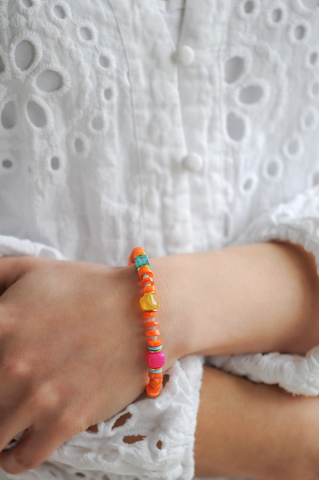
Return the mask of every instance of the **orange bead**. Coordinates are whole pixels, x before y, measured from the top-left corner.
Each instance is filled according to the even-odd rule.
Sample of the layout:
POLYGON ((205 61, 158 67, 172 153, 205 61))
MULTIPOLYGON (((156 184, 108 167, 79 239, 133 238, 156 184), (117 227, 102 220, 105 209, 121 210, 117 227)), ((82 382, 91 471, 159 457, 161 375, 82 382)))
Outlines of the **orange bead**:
POLYGON ((146 322, 146 324, 145 324, 147 327, 152 326, 156 326, 160 324, 156 321, 154 320, 146 322))
POLYGON ((146 278, 142 278, 141 282, 143 287, 146 285, 144 284, 151 283, 149 284, 154 285, 154 282, 153 277, 148 277, 146 278))
POLYGON ((149 339, 148 340, 148 345, 151 347, 157 347, 162 345, 162 343, 160 339, 153 340, 149 339))
POLYGON ((162 380, 158 378, 159 379, 150 379, 149 383, 151 386, 156 388, 157 387, 161 385, 162 384, 162 380))
POLYGON ((162 377, 158 377, 156 378, 150 378, 149 383, 150 384, 153 386, 157 387, 158 386, 162 383, 162 377))
POLYGON ((143 288, 143 294, 148 292, 152 292, 156 293, 156 289, 154 285, 149 285, 151 286, 147 286, 143 288))
POLYGON ((144 331, 144 332, 146 336, 159 336, 161 334, 159 330, 157 329, 153 330, 144 331))
POLYGON ((162 379, 162 373, 156 373, 148 372, 148 376, 153 379, 162 379))
POLYGON ((149 372, 148 373, 148 377, 149 375, 150 379, 157 379, 161 381, 162 383, 163 378, 161 373, 156 374, 149 372))
POLYGON ((143 314, 143 318, 150 318, 154 317, 152 318, 156 317, 156 313, 158 312, 154 311, 147 311, 145 312, 144 310, 143 314))
POLYGON ((159 396, 161 390, 161 386, 159 387, 152 387, 152 386, 148 384, 146 387, 146 392, 149 397, 154 398, 155 398, 159 396))
POLYGON ((135 247, 137 248, 134 248, 132 252, 130 257, 132 262, 133 264, 134 262, 136 257, 140 255, 144 255, 146 254, 143 248, 139 247, 135 247))
POLYGON ((138 270, 138 274, 140 278, 144 277, 142 276, 146 274, 153 276, 153 273, 149 266, 143 265, 145 266, 140 267, 138 270))
MULTIPOLYGON (((159 384, 155 386, 151 385, 149 381, 149 384, 148 384, 151 388, 153 391, 157 391, 159 392, 161 390, 162 384, 159 384)), ((150 380, 151 382, 151 379, 150 380)))

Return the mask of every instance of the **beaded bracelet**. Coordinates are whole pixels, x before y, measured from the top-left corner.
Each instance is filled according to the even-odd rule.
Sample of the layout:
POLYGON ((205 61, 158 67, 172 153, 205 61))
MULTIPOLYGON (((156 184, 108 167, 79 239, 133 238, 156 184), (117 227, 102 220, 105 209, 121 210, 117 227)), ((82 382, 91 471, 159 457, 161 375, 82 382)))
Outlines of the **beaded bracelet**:
POLYGON ((150 379, 149 383, 146 387, 147 396, 154 398, 158 396, 162 387, 162 368, 165 363, 165 357, 162 351, 162 344, 161 340, 157 338, 160 334, 158 327, 159 324, 156 320, 156 313, 160 306, 159 301, 156 295, 156 289, 154 285, 153 275, 148 258, 143 248, 137 247, 133 249, 128 261, 129 266, 135 262, 139 278, 140 276, 143 289, 143 295, 140 300, 141 307, 143 311, 143 318, 146 319, 146 326, 148 329, 144 332, 148 339, 148 350, 146 358, 149 369, 148 375, 150 379))

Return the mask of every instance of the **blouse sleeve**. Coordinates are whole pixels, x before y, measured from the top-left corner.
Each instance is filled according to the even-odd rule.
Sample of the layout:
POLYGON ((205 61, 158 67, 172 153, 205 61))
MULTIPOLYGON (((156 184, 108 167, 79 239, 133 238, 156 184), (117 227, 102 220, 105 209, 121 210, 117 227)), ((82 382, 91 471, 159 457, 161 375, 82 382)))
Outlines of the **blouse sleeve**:
POLYGON ((251 223, 247 228, 233 243, 233 245, 239 245, 262 242, 276 239, 289 241, 295 244, 301 244, 305 250, 311 252, 315 256, 318 273, 319 271, 319 186, 317 186, 297 195, 289 202, 280 204, 272 210, 264 212, 251 223))
POLYGON ((40 243, 31 241, 27 239, 20 239, 16 237, 4 235, 0 235, 0 256, 33 256, 56 259, 61 260, 65 259, 63 255, 56 249, 47 245, 40 243))
MULTIPOLYGON (((276 352, 268 354, 233 355, 221 356, 211 356, 205 358, 206 363, 234 374, 247 377, 255 382, 262 382, 268 384, 278 384, 290 393, 311 396, 319 396, 319 346, 309 351, 305 356, 282 354, 276 352)), ((302 245, 306 251, 310 252, 314 255, 317 267, 317 271, 319 274, 319 185, 297 195, 289 202, 280 204, 272 210, 264 212, 251 223, 232 244, 231 246, 264 242, 272 240, 283 240, 302 245)))

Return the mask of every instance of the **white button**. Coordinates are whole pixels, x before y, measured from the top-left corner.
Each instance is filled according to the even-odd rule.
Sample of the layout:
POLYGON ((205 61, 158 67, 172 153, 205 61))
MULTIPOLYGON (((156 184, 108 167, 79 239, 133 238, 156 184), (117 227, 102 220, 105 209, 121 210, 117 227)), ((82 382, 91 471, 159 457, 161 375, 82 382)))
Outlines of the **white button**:
POLYGON ((183 167, 191 172, 197 173, 202 167, 203 163, 202 157, 195 153, 189 153, 182 161, 182 163, 183 167))
POLYGON ((194 55, 194 50, 188 46, 184 45, 185 46, 182 46, 177 50, 175 58, 178 63, 183 66, 187 66, 191 65, 194 60, 195 54, 194 55))

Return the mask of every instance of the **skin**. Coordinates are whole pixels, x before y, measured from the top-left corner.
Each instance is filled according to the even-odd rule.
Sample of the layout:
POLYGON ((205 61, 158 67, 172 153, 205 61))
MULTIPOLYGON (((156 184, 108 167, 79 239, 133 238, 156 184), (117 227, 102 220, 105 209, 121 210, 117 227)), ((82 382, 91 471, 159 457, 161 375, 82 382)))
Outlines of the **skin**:
MULTIPOLYGON (((63 443, 78 433, 116 414, 139 397, 148 382, 145 354, 146 339, 143 333, 144 325, 139 304, 140 282, 134 266, 117 268, 81 262, 65 262, 24 257, 0 259, 0 372, 2 396, 0 400, 0 451, 4 448, 16 434, 26 429, 25 433, 13 448, 0 454, 0 467, 9 473, 20 473, 36 467, 48 458, 63 443)), ((177 359, 190 354, 218 354, 278 351, 304 353, 318 343, 319 282, 313 257, 300 247, 287 244, 268 243, 226 249, 218 251, 174 256, 151 260, 157 291, 163 305, 158 316, 166 362, 164 370, 168 369, 177 359)), ((207 474, 207 457, 212 459, 208 441, 196 446, 196 469, 207 474)), ((277 453, 294 438, 291 432, 274 426, 269 435, 278 435, 277 453)), ((229 421, 221 422, 219 431, 211 422, 209 432, 222 440, 232 425, 230 415, 229 421)), ((205 376, 201 393, 201 406, 209 406, 211 377, 205 376)), ((257 395, 255 401, 257 407, 256 418, 263 422, 262 395, 257 395)), ((230 444, 224 442, 226 457, 237 467, 230 444)), ((202 433, 200 421, 195 439, 207 438, 207 432, 202 433)), ((235 397, 229 402, 233 412, 241 402, 235 397)), ((259 431, 251 421, 251 442, 259 431)), ((224 401, 215 399, 216 411, 223 409, 224 401)), ((222 379, 216 376, 221 388, 225 387, 222 379)), ((218 464, 211 461, 212 473, 218 464)), ((288 403, 295 400, 285 393, 288 403)), ((290 455, 297 454, 296 449, 289 449, 290 455)), ((273 388, 262 386, 267 393, 273 388)), ((271 408, 275 408, 277 401, 275 397, 271 408)), ((265 447, 265 456, 272 457, 265 447)), ((303 403, 299 415, 306 409, 303 403)), ((308 418, 309 429, 313 425, 308 418)), ((247 396, 253 395, 248 388, 247 396)), ((274 480, 278 477, 264 476, 274 480)))
POLYGON ((194 453, 196 477, 212 477, 253 478, 261 480, 315 480, 319 478, 319 428, 318 413, 319 407, 317 398, 294 397, 275 386, 257 385, 242 378, 235 377, 205 365, 196 427, 194 453))
POLYGON ((164 319, 169 318, 174 334, 179 331, 180 318, 183 322, 184 346, 188 354, 217 355, 279 351, 285 353, 298 353, 303 354, 319 343, 319 280, 313 255, 304 251, 303 247, 287 243, 271 242, 198 253, 170 256, 152 260, 151 264, 156 270, 156 284, 160 293, 160 298, 164 298, 161 314, 164 319))
MULTIPOLYGON (((139 279, 133 266, 120 269, 79 262, 64 262, 23 257, 0 259, 0 282, 2 295, 0 299, 0 331, 1 339, 0 374, 1 378, 0 431, 0 450, 4 448, 17 433, 27 429, 15 448, 0 455, 0 466, 9 473, 19 473, 35 467, 51 455, 53 451, 68 439, 91 426, 113 416, 135 400, 144 390, 148 380, 145 358, 145 348, 144 323, 139 305, 139 279)), ((167 355, 168 366, 176 362, 176 357, 167 355)))

